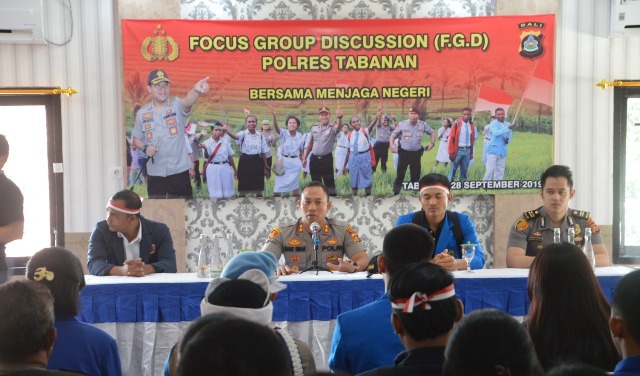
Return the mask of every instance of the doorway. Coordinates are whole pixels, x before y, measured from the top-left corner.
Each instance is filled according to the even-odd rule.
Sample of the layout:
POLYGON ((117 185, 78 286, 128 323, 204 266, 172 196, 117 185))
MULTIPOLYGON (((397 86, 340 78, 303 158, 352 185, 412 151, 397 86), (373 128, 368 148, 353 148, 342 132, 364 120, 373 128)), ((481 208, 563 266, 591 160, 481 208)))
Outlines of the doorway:
MULTIPOLYGON (((30 256, 40 249, 54 245, 64 246, 64 228, 61 117, 60 95, 0 95, 0 133, 5 135, 9 143, 9 157, 3 171, 20 189, 24 197, 24 234, 22 239, 11 242, 6 245, 7 260, 9 267, 22 268, 30 256)), ((22 272, 14 270, 14 275, 22 272)))

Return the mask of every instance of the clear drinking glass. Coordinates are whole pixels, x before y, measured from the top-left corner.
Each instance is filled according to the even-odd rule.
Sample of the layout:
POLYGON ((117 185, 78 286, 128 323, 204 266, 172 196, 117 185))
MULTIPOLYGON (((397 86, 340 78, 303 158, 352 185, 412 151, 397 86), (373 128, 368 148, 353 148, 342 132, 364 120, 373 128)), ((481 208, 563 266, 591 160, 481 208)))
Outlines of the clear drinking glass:
POLYGON ((475 255, 475 251, 477 245, 468 243, 466 244, 462 244, 462 256, 465 260, 467 264, 467 273, 472 273, 470 266, 470 262, 471 262, 475 255))

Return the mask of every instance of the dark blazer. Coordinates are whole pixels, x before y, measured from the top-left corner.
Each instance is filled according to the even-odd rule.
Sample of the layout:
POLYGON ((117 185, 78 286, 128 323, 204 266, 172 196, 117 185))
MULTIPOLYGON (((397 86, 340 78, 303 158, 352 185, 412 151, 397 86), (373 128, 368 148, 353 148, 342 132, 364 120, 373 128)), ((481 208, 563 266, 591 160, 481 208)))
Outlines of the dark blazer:
MULTIPOLYGON (((142 228, 140 246, 140 257, 144 263, 153 265, 157 272, 175 273, 177 269, 175 252, 171 235, 168 228, 165 224, 145 219, 140 215, 140 221, 142 228)), ((91 274, 100 276, 109 275, 110 269, 114 266, 123 266, 126 256, 122 238, 115 232, 110 231, 105 219, 104 220, 97 223, 90 237, 88 252, 88 269, 91 274)))

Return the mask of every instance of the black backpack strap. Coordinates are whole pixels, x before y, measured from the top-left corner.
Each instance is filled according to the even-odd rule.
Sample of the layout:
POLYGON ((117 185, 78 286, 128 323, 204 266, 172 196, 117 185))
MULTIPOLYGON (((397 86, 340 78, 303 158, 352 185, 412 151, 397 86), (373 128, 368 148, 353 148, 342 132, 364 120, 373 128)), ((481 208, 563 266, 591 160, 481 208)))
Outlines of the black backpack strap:
POLYGON ((454 212, 448 210, 446 211, 450 222, 453 224, 453 234, 456 241, 456 245, 457 247, 456 252, 461 258, 461 247, 460 247, 464 240, 464 236, 457 214, 454 212))
POLYGON ((418 211, 413 214, 412 219, 412 223, 417 225, 423 228, 428 229, 428 224, 425 217, 424 212, 422 209, 418 211))

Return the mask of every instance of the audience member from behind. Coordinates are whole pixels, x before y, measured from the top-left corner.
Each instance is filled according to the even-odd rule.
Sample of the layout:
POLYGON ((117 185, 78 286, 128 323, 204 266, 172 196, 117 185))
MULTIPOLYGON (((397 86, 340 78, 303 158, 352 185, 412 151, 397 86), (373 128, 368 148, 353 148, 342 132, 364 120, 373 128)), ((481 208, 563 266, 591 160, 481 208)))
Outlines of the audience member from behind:
MULTIPOLYGON (((382 366, 393 365, 396 355, 405 350, 403 346, 390 323, 390 318, 392 311, 386 292, 382 297, 371 303, 353 310, 340 314, 337 318, 331 345, 329 360, 329 367, 335 371, 341 371, 353 374, 358 374, 382 366), (366 330, 363 330, 363 323, 366 323, 366 330)), ((416 262, 427 263, 433 258, 434 246, 434 239, 430 234, 420 227, 414 224, 405 224, 392 229, 384 236, 382 253, 377 258, 379 271, 383 274, 383 278, 387 287, 398 271, 405 265, 416 262)))
MULTIPOLYGON (((272 254, 264 252, 242 252, 232 258, 222 271, 221 277, 211 281, 205 292, 205 296, 201 303, 201 312, 203 316, 214 314, 225 314, 249 320, 272 328, 273 305, 272 301, 276 298, 278 292, 287 287, 278 281, 275 272, 278 262, 272 254)), ((315 363, 312 355, 306 343, 295 339, 284 329, 274 328, 275 333, 288 348, 290 355, 290 359, 288 363, 292 365, 293 375, 309 375, 315 373, 315 363)), ((164 376, 176 375, 170 371, 175 363, 176 351, 174 347, 165 363, 164 376)))
MULTIPOLYGON (((258 269, 252 269, 243 273, 236 279, 217 278, 211 282, 205 293, 205 297, 201 304, 201 314, 220 313, 228 313, 236 317, 245 319, 264 326, 272 328, 273 306, 272 301, 279 290, 286 286, 275 281, 280 287, 274 289, 273 285, 262 271, 258 269)), ((288 363, 291 367, 291 374, 295 376, 310 375, 315 373, 315 363, 312 355, 308 347, 305 343, 296 340, 285 330, 274 327, 273 331, 281 342, 288 350, 288 363)))
POLYGON ((463 304, 455 295, 453 276, 443 268, 432 263, 415 263, 406 266, 391 280, 388 292, 388 297, 391 303, 393 313, 391 317, 391 321, 395 332, 399 337, 406 351, 399 354, 395 360, 395 366, 383 367, 366 372, 360 375, 374 376, 391 375, 428 375, 441 376, 444 359, 444 351, 452 327, 463 317, 463 304))
POLYGON ((623 376, 640 375, 640 270, 636 270, 623 277, 618 283, 614 292, 609 326, 613 340, 623 358, 616 366, 614 372, 614 376, 623 376))
POLYGON ((167 226, 161 223, 149 220, 140 215, 142 204, 141 198, 134 192, 129 190, 121 190, 112 196, 106 205, 107 219, 97 223, 90 237, 88 251, 88 268, 91 274, 100 276, 113 275, 141 277, 148 274, 165 272, 174 274, 177 270, 175 252, 171 235, 167 226))
POLYGON ((608 371, 612 371, 620 358, 610 336, 608 324, 610 313, 610 306, 601 290, 592 268, 584 254, 577 246, 566 242, 547 245, 534 259, 530 269, 527 288, 531 305, 526 325, 543 368, 547 370, 562 363, 571 362, 579 362, 595 366, 608 371))
POLYGON ((5 249, 5 245, 15 240, 22 238, 24 227, 23 202, 23 196, 16 184, 6 177, 2 169, 8 160, 9 152, 9 145, 5 136, 0 133, 0 231, 0 284, 5 282, 8 277, 7 273, 8 269, 6 262, 5 249))
POLYGON ((40 250, 33 255, 27 265, 26 275, 28 279, 33 280, 47 287, 54 296, 55 326, 57 333, 54 349, 49 361, 48 368, 69 370, 95 376, 102 376, 121 375, 121 365, 116 340, 103 331, 91 325, 79 322, 76 317, 79 313, 80 292, 85 286, 83 270, 79 259, 71 252, 63 248, 52 247, 40 250))
POLYGON ((584 364, 580 363, 572 363, 570 364, 564 364, 560 366, 555 367, 545 374, 545 376, 606 376, 610 374, 599 368, 584 364))
POLYGON ((183 341, 181 345, 181 352, 178 371, 179 375, 188 376, 227 376, 232 375, 255 376, 290 376, 291 372, 286 346, 274 335, 273 331, 262 325, 238 318, 223 320, 213 320, 199 329, 188 341, 183 341))
POLYGON ((48 359, 52 353, 57 331, 54 326, 54 304, 53 297, 48 289, 32 281, 22 280, 0 285, 0 317, 0 365, 0 374, 8 376, 65 375, 78 375, 75 373, 46 370, 48 359))
POLYGON ((525 329, 517 320, 506 313, 491 309, 474 311, 461 320, 451 334, 445 351, 444 376, 489 376, 493 375, 528 376, 541 376, 543 372, 537 359, 534 347, 525 329))

